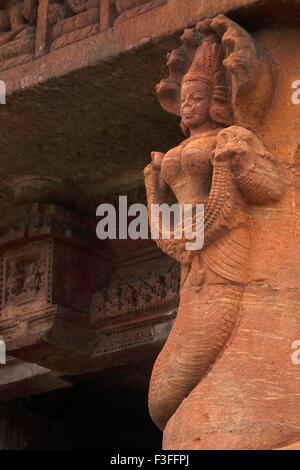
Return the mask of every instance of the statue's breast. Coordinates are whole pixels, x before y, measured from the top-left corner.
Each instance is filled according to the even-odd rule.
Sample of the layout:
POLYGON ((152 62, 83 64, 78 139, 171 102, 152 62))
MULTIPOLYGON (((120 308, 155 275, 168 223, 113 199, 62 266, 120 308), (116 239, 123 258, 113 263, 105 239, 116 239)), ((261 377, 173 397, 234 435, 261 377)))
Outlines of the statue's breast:
POLYGON ((196 138, 190 141, 186 141, 178 147, 172 149, 164 156, 161 169, 163 178, 166 182, 176 193, 178 196, 182 193, 176 192, 184 188, 184 192, 187 199, 193 199, 199 195, 206 193, 209 189, 211 181, 212 171, 211 158, 216 145, 216 140, 215 135, 196 138))
POLYGON ((182 179, 183 173, 182 175, 181 152, 181 147, 176 147, 167 152, 164 157, 162 161, 161 169, 162 175, 167 184, 172 187, 182 179))
POLYGON ((211 161, 212 149, 205 145, 200 147, 199 145, 188 145, 182 152, 181 160, 182 164, 182 169, 185 174, 191 176, 196 175, 201 176, 205 178, 210 176, 211 172, 211 161))

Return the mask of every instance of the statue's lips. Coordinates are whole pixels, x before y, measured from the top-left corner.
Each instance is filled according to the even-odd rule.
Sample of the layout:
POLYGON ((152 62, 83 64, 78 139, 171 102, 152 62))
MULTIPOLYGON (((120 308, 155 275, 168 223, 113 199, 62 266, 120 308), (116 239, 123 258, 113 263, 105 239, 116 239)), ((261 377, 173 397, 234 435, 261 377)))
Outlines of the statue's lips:
POLYGON ((186 114, 188 115, 183 115, 184 118, 190 118, 196 116, 196 114, 186 114))

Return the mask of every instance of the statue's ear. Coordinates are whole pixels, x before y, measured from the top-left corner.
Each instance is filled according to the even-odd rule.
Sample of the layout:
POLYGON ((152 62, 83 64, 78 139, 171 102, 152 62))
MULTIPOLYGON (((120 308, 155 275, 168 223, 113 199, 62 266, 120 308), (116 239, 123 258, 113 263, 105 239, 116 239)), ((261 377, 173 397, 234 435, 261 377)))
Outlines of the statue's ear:
POLYGON ((231 91, 231 103, 234 114, 234 120, 235 124, 251 128, 255 128, 257 124, 262 118, 272 98, 273 92, 272 70, 266 54, 258 48, 254 40, 246 31, 233 21, 223 15, 218 15, 210 23, 212 29, 217 33, 224 48, 225 58, 223 62, 230 83, 231 91))

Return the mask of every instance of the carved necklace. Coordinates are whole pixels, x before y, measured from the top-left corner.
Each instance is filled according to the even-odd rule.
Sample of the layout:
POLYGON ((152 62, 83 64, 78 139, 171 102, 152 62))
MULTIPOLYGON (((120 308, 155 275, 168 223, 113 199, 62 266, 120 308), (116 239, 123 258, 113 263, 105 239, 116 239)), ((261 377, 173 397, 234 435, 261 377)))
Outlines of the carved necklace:
MULTIPOLYGON (((234 202, 234 197, 233 184, 229 161, 224 161, 216 160, 213 164, 213 171, 211 188, 208 200, 205 206, 204 226, 205 234, 205 246, 215 239, 222 230, 222 229, 228 226, 227 222, 233 210, 234 202)), ((203 132, 203 134, 191 137, 185 140, 180 146, 183 151, 189 143, 202 137, 207 137, 214 134, 219 134, 220 130, 210 130, 212 131, 203 132)))

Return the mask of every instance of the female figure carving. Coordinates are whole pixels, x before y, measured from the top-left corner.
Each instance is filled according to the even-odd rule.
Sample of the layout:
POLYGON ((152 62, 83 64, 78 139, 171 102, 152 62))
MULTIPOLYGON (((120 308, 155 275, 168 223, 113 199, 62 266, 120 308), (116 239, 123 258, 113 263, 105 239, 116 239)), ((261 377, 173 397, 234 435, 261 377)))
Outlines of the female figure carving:
POLYGON ((204 204, 205 210, 204 230, 205 240, 203 249, 199 251, 186 251, 184 239, 157 240, 157 244, 164 252, 178 260, 181 266, 180 304, 176 320, 168 339, 155 364, 150 384, 149 401, 150 414, 157 425, 163 430, 182 402, 189 399, 189 395, 219 359, 228 345, 239 323, 241 301, 246 280, 251 244, 246 209, 249 204, 264 204, 279 201, 284 191, 284 185, 274 161, 262 143, 250 129, 252 119, 260 119, 270 98, 270 70, 266 59, 259 56, 249 35, 232 21, 221 15, 217 18, 198 23, 197 27, 186 31, 182 37, 183 46, 170 54, 168 58, 170 77, 160 83, 157 89, 159 99, 165 110, 181 116, 181 126, 187 137, 182 143, 165 154, 153 151, 151 163, 144 170, 150 219, 152 204, 170 203, 176 201, 181 207, 185 204, 204 204), (255 102, 247 110, 243 104, 245 90, 252 95, 255 102), (259 68, 264 75, 264 85, 253 77, 259 68))

